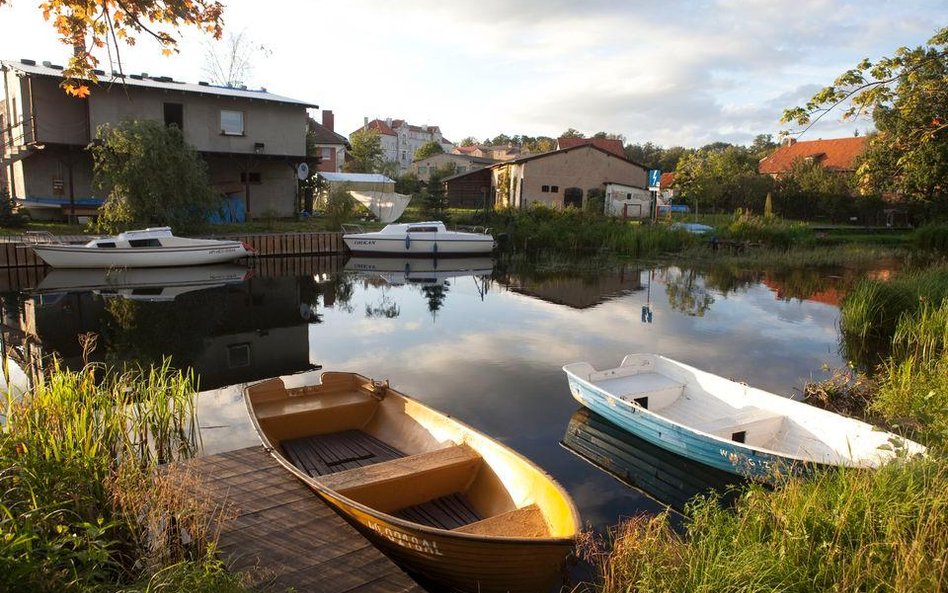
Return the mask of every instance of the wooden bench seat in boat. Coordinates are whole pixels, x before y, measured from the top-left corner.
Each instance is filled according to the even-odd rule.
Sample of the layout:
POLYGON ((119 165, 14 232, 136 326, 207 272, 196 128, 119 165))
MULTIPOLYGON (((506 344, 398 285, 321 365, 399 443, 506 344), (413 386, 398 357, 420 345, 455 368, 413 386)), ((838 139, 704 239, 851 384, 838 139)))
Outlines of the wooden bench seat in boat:
POLYGON ((750 444, 762 444, 770 439, 780 428, 785 416, 772 411, 758 408, 749 407, 740 409, 733 413, 700 423, 695 428, 707 433, 750 444))
POLYGON ((453 446, 330 474, 320 477, 320 481, 324 486, 352 499, 384 512, 389 512, 423 503, 441 497, 464 491, 474 479, 483 461, 479 454, 465 444, 453 446))
POLYGON ((683 384, 659 373, 651 372, 644 372, 622 377, 617 377, 595 381, 597 386, 619 398, 647 409, 654 410, 660 409, 671 404, 683 394, 684 388, 683 384))
POLYGON ((453 531, 472 534, 491 536, 536 537, 549 537, 549 528, 540 509, 535 503, 522 508, 516 509, 477 521, 454 529, 453 531))
POLYGON ((277 378, 261 382, 249 387, 248 392, 253 401, 254 412, 260 425, 274 437, 280 440, 293 439, 311 434, 337 431, 359 427, 366 422, 378 405, 378 400, 357 386, 346 384, 316 390, 312 388, 287 389, 281 379, 277 378))

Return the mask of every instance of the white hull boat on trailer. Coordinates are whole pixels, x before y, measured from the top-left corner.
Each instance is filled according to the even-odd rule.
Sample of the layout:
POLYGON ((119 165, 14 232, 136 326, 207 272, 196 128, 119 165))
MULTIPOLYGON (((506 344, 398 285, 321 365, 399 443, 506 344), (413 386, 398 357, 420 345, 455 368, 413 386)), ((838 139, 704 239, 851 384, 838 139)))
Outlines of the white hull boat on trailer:
POLYGON ((229 262, 248 255, 253 251, 241 241, 185 238, 173 236, 169 227, 158 227, 141 230, 127 231, 116 236, 96 238, 83 245, 34 242, 30 244, 38 256, 47 264, 55 268, 135 268, 203 265, 229 262))
POLYGON ((653 354, 629 354, 617 368, 599 371, 585 361, 564 365, 572 395, 579 403, 645 440, 678 454, 719 469, 758 479, 775 478, 774 472, 796 471, 813 466, 839 466, 863 468, 876 468, 901 456, 924 454, 924 446, 865 423, 705 372, 668 358, 653 354))
POLYGON ((488 254, 495 248, 495 241, 488 231, 482 232, 471 232, 447 230, 442 221, 429 221, 427 222, 390 224, 377 232, 351 232, 347 229, 342 239, 351 252, 358 254, 412 256, 423 256, 427 257, 453 255, 488 254))

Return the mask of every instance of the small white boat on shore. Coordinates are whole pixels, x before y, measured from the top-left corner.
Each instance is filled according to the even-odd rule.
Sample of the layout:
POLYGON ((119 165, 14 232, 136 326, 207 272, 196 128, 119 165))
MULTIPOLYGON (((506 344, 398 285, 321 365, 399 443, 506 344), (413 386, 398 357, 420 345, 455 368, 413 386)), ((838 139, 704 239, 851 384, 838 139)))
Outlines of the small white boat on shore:
POLYGON ((135 268, 181 266, 193 266, 229 262, 248 255, 251 251, 242 241, 186 238, 174 236, 168 226, 128 231, 115 236, 95 238, 82 245, 34 241, 30 245, 36 254, 47 264, 55 268, 135 268))
POLYGON ((357 254, 412 256, 423 256, 427 257, 454 255, 488 254, 495 248, 495 241, 488 231, 474 232, 448 230, 442 221, 429 221, 425 222, 389 224, 379 231, 368 232, 345 226, 343 240, 350 251, 357 254))
POLYGON ((564 365, 572 395, 579 403, 645 440, 678 454, 725 471, 765 480, 777 472, 811 466, 839 466, 863 468, 876 468, 899 457, 925 453, 924 446, 866 423, 720 377, 656 354, 629 354, 617 368, 599 371, 585 361, 564 365))

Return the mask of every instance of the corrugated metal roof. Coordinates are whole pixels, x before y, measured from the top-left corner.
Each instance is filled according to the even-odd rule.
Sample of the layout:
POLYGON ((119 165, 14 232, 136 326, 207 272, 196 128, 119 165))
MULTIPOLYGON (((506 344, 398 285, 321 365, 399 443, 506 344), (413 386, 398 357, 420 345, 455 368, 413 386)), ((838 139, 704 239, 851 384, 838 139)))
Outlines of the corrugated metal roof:
MULTIPOLYGON (((127 74, 121 76, 99 75, 99 86, 111 84, 124 84, 131 87, 141 87, 235 98, 284 103, 317 109, 318 105, 303 101, 270 93, 262 89, 257 90, 227 87, 207 84, 197 84, 175 81, 168 77, 153 77, 143 78, 139 75, 127 74)), ((20 61, 0 60, 0 64, 7 68, 23 72, 28 74, 61 78, 63 74, 62 69, 38 64, 30 64, 20 61)))
POLYGON ((381 174, 349 173, 323 172, 317 174, 330 182, 374 183, 394 183, 394 181, 386 176, 381 174))

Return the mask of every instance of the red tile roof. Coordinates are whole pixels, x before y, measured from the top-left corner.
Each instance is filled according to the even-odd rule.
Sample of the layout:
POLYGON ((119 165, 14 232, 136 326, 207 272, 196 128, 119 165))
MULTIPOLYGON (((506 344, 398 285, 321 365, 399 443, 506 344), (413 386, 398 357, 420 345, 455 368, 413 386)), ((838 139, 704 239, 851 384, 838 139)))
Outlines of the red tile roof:
POLYGON ((366 125, 357 130, 359 132, 369 130, 376 130, 381 134, 394 136, 396 134, 386 122, 378 119, 376 119, 371 121, 366 125))
POLYGON ((853 171, 855 158, 864 150, 866 137, 850 137, 826 140, 798 141, 780 147, 771 155, 761 160, 759 164, 759 173, 764 174, 776 174, 788 171, 796 159, 804 159, 811 158, 820 163, 824 168, 839 171, 853 171))
POLYGON ((562 137, 558 139, 558 149, 564 149, 582 145, 590 144, 623 158, 627 158, 621 141, 616 139, 598 138, 586 138, 562 137))

